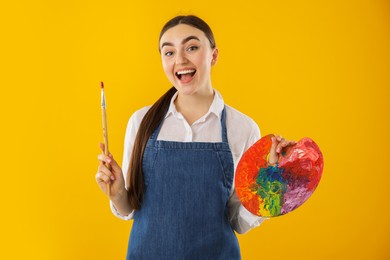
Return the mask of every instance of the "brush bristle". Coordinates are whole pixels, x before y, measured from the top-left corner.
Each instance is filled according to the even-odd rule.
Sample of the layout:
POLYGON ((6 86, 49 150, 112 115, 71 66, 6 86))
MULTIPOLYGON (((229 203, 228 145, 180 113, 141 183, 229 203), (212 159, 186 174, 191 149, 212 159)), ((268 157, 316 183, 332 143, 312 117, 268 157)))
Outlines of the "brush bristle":
POLYGON ((101 89, 104 89, 104 84, 105 83, 101 82, 101 89))

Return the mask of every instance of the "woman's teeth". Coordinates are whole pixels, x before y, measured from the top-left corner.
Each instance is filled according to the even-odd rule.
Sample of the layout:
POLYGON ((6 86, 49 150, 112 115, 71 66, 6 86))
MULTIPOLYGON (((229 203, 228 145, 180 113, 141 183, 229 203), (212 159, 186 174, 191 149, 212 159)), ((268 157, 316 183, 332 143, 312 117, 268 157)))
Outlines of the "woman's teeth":
POLYGON ((192 69, 188 69, 190 70, 184 70, 176 72, 176 75, 179 79, 180 81, 182 77, 182 75, 191 74, 193 74, 190 76, 193 76, 195 74, 196 70, 192 69))
POLYGON ((192 70, 188 70, 178 71, 177 73, 178 75, 183 74, 187 74, 195 72, 195 70, 194 70, 190 69, 192 70))

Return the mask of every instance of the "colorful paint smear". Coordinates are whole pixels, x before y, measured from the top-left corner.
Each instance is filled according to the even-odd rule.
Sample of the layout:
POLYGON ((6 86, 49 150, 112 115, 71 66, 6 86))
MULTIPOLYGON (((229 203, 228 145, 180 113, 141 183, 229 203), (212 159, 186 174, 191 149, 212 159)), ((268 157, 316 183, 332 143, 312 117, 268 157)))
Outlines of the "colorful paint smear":
POLYGON ((236 192, 244 207, 252 213, 259 216, 268 217, 272 217, 282 215, 292 211, 304 203, 312 194, 320 181, 323 169, 323 157, 319 148, 311 138, 302 138, 296 145, 288 147, 282 154, 276 166, 269 166, 267 162, 267 157, 271 149, 273 135, 268 135, 262 138, 246 151, 242 157, 237 167, 235 179, 236 192))

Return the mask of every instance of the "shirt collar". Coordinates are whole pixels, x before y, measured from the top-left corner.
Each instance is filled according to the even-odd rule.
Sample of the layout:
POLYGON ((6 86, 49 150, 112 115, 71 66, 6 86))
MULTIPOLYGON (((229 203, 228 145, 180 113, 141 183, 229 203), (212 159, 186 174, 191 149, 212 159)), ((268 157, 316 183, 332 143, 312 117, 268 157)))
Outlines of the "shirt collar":
MULTIPOLYGON (((224 108, 224 101, 221 95, 218 91, 214 89, 214 96, 213 101, 209 109, 209 110, 204 117, 205 118, 211 113, 215 114, 218 118, 220 118, 223 110, 224 108)), ((177 116, 179 115, 175 105, 174 102, 178 95, 178 92, 176 92, 171 99, 169 108, 165 116, 165 118, 166 118, 171 115, 177 116)))
POLYGON ((207 114, 212 113, 213 113, 219 118, 221 118, 222 112, 224 108, 225 104, 223 99, 221 95, 218 91, 214 89, 214 93, 215 93, 213 101, 211 105, 207 114))

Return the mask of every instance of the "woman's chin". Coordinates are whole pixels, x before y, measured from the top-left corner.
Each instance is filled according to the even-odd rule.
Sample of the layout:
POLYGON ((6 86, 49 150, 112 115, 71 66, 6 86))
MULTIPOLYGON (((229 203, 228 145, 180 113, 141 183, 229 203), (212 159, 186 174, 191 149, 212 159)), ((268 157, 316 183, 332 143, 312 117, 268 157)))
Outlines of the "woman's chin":
POLYGON ((175 87, 178 91, 180 94, 185 95, 193 95, 197 90, 197 88, 191 84, 186 84, 182 85, 176 86, 175 87))

